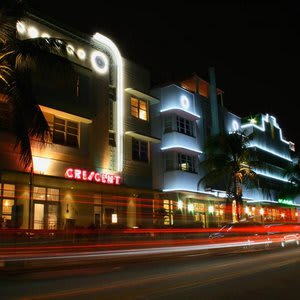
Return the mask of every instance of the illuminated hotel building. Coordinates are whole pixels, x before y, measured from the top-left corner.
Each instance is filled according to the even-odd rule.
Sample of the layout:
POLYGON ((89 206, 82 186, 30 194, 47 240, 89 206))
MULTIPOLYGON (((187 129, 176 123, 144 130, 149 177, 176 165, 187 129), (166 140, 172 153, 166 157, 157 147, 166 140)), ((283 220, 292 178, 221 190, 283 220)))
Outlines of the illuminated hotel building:
POLYGON ((33 15, 29 15, 27 19, 18 21, 17 28, 20 39, 40 37, 50 37, 68 41, 67 54, 75 70, 74 78, 62 81, 60 76, 65 75, 50 72, 46 74, 33 73, 34 91, 41 109, 49 124, 52 132, 52 139, 44 148, 36 141, 31 141, 33 160, 33 169, 23 170, 18 149, 14 149, 15 139, 9 127, 9 113, 2 94, 0 103, 2 112, 0 139, 1 154, 0 171, 0 220, 8 227, 38 229, 92 228, 122 227, 143 227, 152 226, 152 201, 153 203, 150 145, 160 141, 151 136, 149 106, 159 101, 143 92, 150 89, 150 80, 148 71, 123 58, 113 41, 98 33, 91 37, 70 31, 33 15))
MULTIPOLYGON (((206 227, 219 225, 224 222, 226 194, 221 188, 211 187, 208 191, 198 186, 198 181, 204 174, 198 164, 203 158, 204 145, 208 136, 223 131, 229 132, 244 129, 250 134, 253 130, 258 133, 251 146, 255 148, 261 157, 273 166, 272 172, 260 174, 261 178, 274 185, 279 182, 286 182, 281 170, 292 161, 292 143, 286 141, 275 118, 266 114, 253 119, 243 119, 229 112, 223 105, 223 91, 216 88, 214 73, 210 68, 209 83, 195 75, 185 80, 150 90, 150 77, 148 71, 122 57, 118 47, 108 38, 98 33, 91 37, 70 31, 33 15, 17 23, 19 38, 52 37, 68 42, 68 60, 72 62, 75 72, 68 82, 59 79, 65 74, 54 74, 49 70, 48 75, 36 73, 32 74, 35 95, 52 131, 52 140, 44 147, 32 139, 33 168, 25 170, 20 163, 19 150, 14 148, 15 138, 10 130, 9 111, 4 100, 4 95, 0 94, 0 145, 1 149, 0 172, 0 217, 5 226, 26 229, 106 228, 119 227, 187 226, 206 227)), ((296 220, 297 205, 293 199, 278 199, 275 192, 267 200, 259 190, 251 193, 245 189, 243 195, 245 213, 259 220, 296 220)))
MULTIPOLYGON (((225 221, 225 212, 226 196, 225 187, 212 186, 208 188, 197 184, 205 172, 199 168, 199 162, 204 159, 204 145, 207 138, 212 134, 227 132, 243 131, 247 134, 255 133, 255 137, 249 146, 255 148, 257 156, 271 167, 267 171, 254 170, 259 176, 260 186, 267 187, 268 191, 267 195, 261 188, 255 189, 243 188, 243 208, 242 215, 260 222, 296 221, 298 217, 298 205, 296 199, 280 199, 278 195, 278 185, 289 184, 283 170, 293 162, 294 144, 285 140, 276 119, 268 114, 243 119, 229 112, 223 105, 223 92, 216 88, 214 69, 209 68, 209 82, 200 78, 195 74, 189 78, 175 83, 162 86, 152 89, 152 94, 160 99, 160 103, 151 106, 152 126, 152 133, 161 139, 160 143, 153 145, 153 155, 156 159, 153 163, 153 187, 164 192, 160 196, 168 213, 165 223, 176 226, 187 224, 200 227, 219 226, 225 221)), ((233 206, 232 214, 234 219, 235 210, 233 206)))

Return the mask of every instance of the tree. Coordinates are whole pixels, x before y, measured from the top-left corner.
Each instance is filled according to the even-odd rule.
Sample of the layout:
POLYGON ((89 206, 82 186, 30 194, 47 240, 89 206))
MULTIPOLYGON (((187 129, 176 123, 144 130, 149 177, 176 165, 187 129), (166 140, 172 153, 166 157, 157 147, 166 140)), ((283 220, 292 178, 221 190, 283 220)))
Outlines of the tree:
POLYGON ((27 8, 26 1, 9 0, 2 2, 0 9, 0 92, 5 95, 5 100, 11 111, 12 128, 16 137, 16 147, 20 147, 21 156, 20 160, 25 169, 32 166, 31 139, 37 140, 44 146, 51 136, 50 128, 43 114, 38 105, 33 92, 31 74, 36 71, 45 72, 50 69, 56 69, 58 73, 62 70, 67 73, 72 74, 71 63, 65 58, 67 53, 67 42, 54 38, 41 38, 19 39, 16 27, 18 22, 27 16, 27 8))
POLYGON ((228 215, 232 213, 232 205, 234 200, 236 204, 236 219, 240 221, 242 204, 243 188, 249 188, 258 187, 258 178, 255 170, 260 169, 265 169, 266 165, 257 159, 257 157, 252 149, 248 147, 251 136, 247 136, 241 132, 235 132, 230 134, 223 133, 209 138, 205 146, 205 158, 200 164, 200 169, 204 170, 205 174, 198 182, 198 189, 202 184, 206 188, 211 188, 216 185, 220 185, 226 189, 227 198, 226 213, 226 218, 229 219, 228 215))
POLYGON ((287 184, 281 185, 281 189, 279 195, 280 198, 294 198, 300 195, 300 162, 299 157, 296 162, 294 162, 287 166, 287 167, 284 171, 284 176, 289 180, 290 184, 287 184))

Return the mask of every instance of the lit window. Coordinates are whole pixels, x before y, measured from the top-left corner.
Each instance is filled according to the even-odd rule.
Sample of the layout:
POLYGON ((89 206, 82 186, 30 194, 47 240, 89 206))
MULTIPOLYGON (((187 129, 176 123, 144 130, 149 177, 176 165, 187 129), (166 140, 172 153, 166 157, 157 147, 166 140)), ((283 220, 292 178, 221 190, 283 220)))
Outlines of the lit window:
POLYGON ((0 182, 0 203, 1 205, 0 210, 1 216, 0 221, 2 222, 2 226, 7 227, 11 227, 11 223, 12 217, 13 207, 15 203, 15 185, 9 184, 1 184, 0 182))
POLYGON ((33 218, 34 222, 33 225, 34 229, 58 229, 59 210, 60 190, 55 188, 51 188, 34 186, 33 189, 33 203, 34 207, 33 212, 33 218))
POLYGON ((138 140, 133 138, 132 141, 132 159, 135 160, 139 161, 148 162, 148 144, 147 142, 138 140))
POLYGON ((50 201, 59 201, 59 189, 51 188, 47 188, 47 200, 50 201))
POLYGON ((147 103, 146 101, 137 99, 138 98, 131 97, 131 115, 135 117, 136 118, 141 119, 147 121, 148 119, 148 108, 147 103))
POLYGON ((79 132, 79 124, 76 122, 65 120, 60 118, 54 117, 53 132, 53 143, 72 147, 77 148, 78 148, 79 144, 78 142, 79 132))
POLYGON ((164 218, 164 225, 173 225, 173 201, 171 200, 164 200, 164 207, 166 214, 164 218))
POLYGON ((38 200, 42 200, 42 201, 46 200, 46 188, 42 187, 34 187, 33 194, 33 199, 38 200))
POLYGON ((178 154, 178 169, 182 171, 188 172, 195 173, 195 157, 193 157, 186 155, 182 154, 178 154))

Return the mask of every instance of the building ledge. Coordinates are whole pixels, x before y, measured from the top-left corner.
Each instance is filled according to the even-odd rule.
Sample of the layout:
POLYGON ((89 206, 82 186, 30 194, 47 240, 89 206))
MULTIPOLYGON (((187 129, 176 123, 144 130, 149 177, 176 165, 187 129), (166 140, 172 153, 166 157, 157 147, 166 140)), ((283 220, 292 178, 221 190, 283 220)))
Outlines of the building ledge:
POLYGON ((143 141, 155 143, 160 143, 160 139, 150 136, 145 135, 134 131, 128 131, 126 132, 125 133, 125 134, 132 137, 143 141))
POLYGON ((79 123, 90 124, 92 123, 92 120, 87 118, 82 117, 72 114, 68 113, 55 109, 41 105, 39 105, 39 106, 42 111, 43 112, 47 113, 52 114, 58 117, 79 123))
POLYGON ((139 98, 140 99, 146 100, 150 102, 150 104, 156 104, 160 102, 160 100, 150 95, 145 93, 132 88, 126 88, 125 91, 130 94, 139 98))

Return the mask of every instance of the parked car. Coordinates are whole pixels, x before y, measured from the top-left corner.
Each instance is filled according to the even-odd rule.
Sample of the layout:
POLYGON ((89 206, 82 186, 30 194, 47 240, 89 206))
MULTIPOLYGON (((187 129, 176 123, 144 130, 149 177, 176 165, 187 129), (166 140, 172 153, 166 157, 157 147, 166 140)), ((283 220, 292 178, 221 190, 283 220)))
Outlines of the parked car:
POLYGON ((250 221, 241 221, 239 222, 235 222, 226 224, 217 231, 210 234, 209 237, 211 242, 216 243, 241 243, 245 247, 264 246, 268 245, 268 237, 266 233, 264 225, 258 222, 250 221))
POLYGON ((271 243, 275 245, 279 245, 284 248, 285 247, 289 244, 293 244, 299 246, 300 244, 300 224, 298 223, 274 223, 270 224, 265 224, 266 232, 271 242, 271 243))

